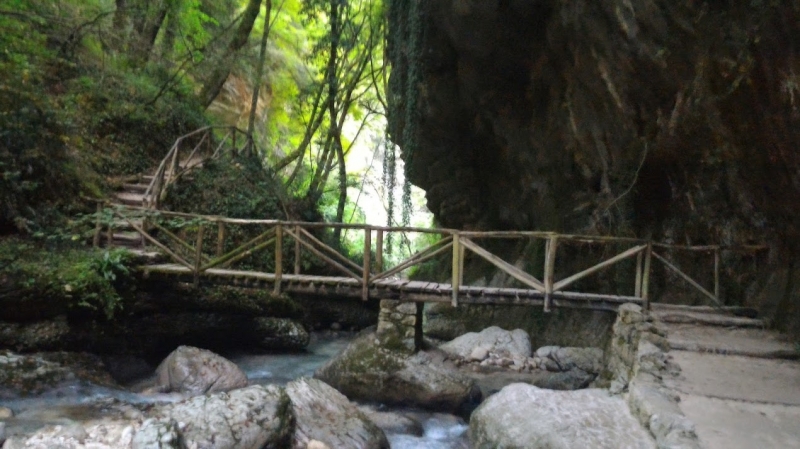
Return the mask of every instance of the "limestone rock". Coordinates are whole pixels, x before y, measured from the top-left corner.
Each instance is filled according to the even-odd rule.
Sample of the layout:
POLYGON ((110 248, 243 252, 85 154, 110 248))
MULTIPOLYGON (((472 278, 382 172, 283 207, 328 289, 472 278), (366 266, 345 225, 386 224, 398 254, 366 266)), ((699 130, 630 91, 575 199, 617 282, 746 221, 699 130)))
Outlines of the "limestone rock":
POLYGON ((371 449, 388 449, 389 445, 383 431, 342 394, 320 380, 303 378, 289 383, 286 387, 286 392, 290 398, 296 421, 293 448, 304 449, 314 441, 321 442, 332 448, 345 447, 371 449))
POLYGON ((387 434, 403 434, 421 437, 424 433, 424 428, 420 422, 403 413, 397 412, 391 412, 378 410, 374 407, 368 406, 359 406, 359 408, 367 417, 387 434))
POLYGON ((568 371, 572 369, 578 369, 591 374, 597 374, 601 372, 603 368, 603 350, 596 348, 584 348, 564 347, 546 346, 536 350, 536 357, 540 359, 544 369, 551 371, 568 371))
POLYGON ((6 419, 10 418, 14 416, 13 412, 10 408, 0 406, 0 419, 6 419))
POLYGON ((169 355, 156 369, 158 387, 165 392, 178 392, 196 395, 230 390, 246 386, 248 382, 246 375, 238 366, 224 358, 210 351, 188 346, 180 346, 169 355))
POLYGON ((40 353, 26 355, 18 354, 8 351, 0 351, 0 401, 5 397, 14 397, 20 394, 38 394, 55 386, 80 382, 87 382, 101 386, 118 387, 108 373, 99 357, 85 353, 62 352, 40 353))
POLYGON ((444 365, 443 358, 424 353, 419 353, 413 356, 384 348, 379 346, 375 333, 363 335, 352 342, 344 351, 316 371, 315 377, 322 380, 352 399, 360 399, 394 405, 407 405, 442 411, 455 412, 467 410, 480 399, 480 391, 471 379, 451 368, 444 365))
POLYGON ((440 346, 441 350, 465 359, 483 360, 490 354, 496 354, 507 358, 522 357, 528 358, 531 354, 530 338, 527 333, 519 328, 513 331, 507 331, 496 326, 491 326, 478 333, 470 332, 440 346), (486 356, 479 358, 485 352, 486 356))
POLYGON ((524 384, 512 384, 489 398, 472 414, 470 422, 470 436, 473 447, 477 449, 494 449, 513 448, 544 449, 601 448, 616 449, 652 449, 656 447, 651 436, 631 414, 623 399, 609 396, 606 391, 597 389, 563 392, 547 390, 524 384))
POLYGON ((286 318, 260 317, 254 319, 255 331, 258 338, 257 345, 262 348, 266 349, 283 350, 302 350, 307 346, 310 340, 310 336, 302 324, 295 320, 286 318))
MULTIPOLYGON (((78 424, 49 426, 39 430, 31 435, 20 438, 10 438, 3 444, 3 449, 82 449, 88 448, 95 449, 114 449, 131 447, 136 423, 127 421, 102 420, 87 423, 84 425, 78 424)), ((162 446, 166 448, 170 446, 162 446)))
POLYGON ((158 421, 152 418, 145 421, 133 436, 131 449, 183 449, 181 442, 181 434, 177 423, 173 421, 158 421))
POLYGON ((208 396, 197 396, 181 402, 154 407, 150 416, 161 423, 177 422, 186 447, 199 449, 243 449, 282 448, 289 447, 294 420, 289 399, 285 391, 278 386, 253 386, 208 396))

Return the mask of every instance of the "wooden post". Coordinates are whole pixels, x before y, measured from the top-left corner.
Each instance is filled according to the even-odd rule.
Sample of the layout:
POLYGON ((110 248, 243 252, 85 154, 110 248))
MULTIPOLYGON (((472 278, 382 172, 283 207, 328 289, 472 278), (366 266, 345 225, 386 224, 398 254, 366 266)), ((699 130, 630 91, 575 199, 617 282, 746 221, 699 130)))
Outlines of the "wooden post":
POLYGON ((195 288, 198 287, 199 283, 200 268, 202 264, 202 251, 204 232, 205 228, 203 225, 199 225, 196 243, 195 252, 194 268, 193 273, 194 277, 193 284, 195 288))
POLYGON ((273 293, 276 295, 279 295, 281 291, 282 269, 282 244, 283 230, 281 224, 277 224, 276 227, 275 254, 275 272, 274 289, 273 293))
POLYGON ((301 271, 301 256, 300 233, 300 225, 295 226, 294 233, 295 252, 294 261, 294 274, 299 275, 301 271))
POLYGON ((102 203, 98 202, 96 209, 96 218, 95 231, 93 241, 93 248, 99 248, 100 244, 101 230, 102 226, 102 222, 101 218, 102 214, 102 203))
POLYGON ((549 313, 551 310, 551 295, 553 292, 553 287, 554 269, 557 249, 558 241, 558 235, 551 235, 548 240, 546 247, 546 256, 543 281, 545 288, 544 311, 549 313))
POLYGON ((216 256, 221 257, 224 253, 224 249, 226 236, 227 232, 225 223, 222 221, 218 221, 218 232, 217 241, 216 256))
POLYGON ((645 314, 649 314, 650 309, 649 286, 651 268, 652 250, 652 242, 649 242, 645 251, 645 257, 642 277, 641 296, 643 303, 643 307, 645 314))
POLYGON ((453 236, 452 269, 451 283, 452 291, 452 307, 458 307, 458 298, 460 285, 460 281, 462 277, 460 272, 461 264, 460 258, 462 254, 459 234, 455 233, 453 236))
POLYGON ((714 295, 716 298, 717 302, 721 304, 720 293, 720 249, 716 248, 714 252, 714 295))
POLYGON ((459 286, 464 286, 464 274, 465 252, 466 248, 463 244, 459 246, 459 283, 458 281, 459 286))
POLYGON ((415 313, 414 334, 414 341, 415 351, 419 351, 424 349, 424 337, 423 322, 424 302, 415 302, 416 309, 415 313))
POLYGON ((384 230, 378 228, 376 238, 376 272, 379 273, 383 272, 383 248, 384 230))
POLYGON ((369 288, 371 257, 371 229, 368 225, 364 230, 364 244, 362 282, 362 301, 368 301, 369 297, 369 288))
POLYGON ((644 257, 642 251, 637 254, 636 266, 635 283, 635 287, 634 296, 641 298, 642 286, 642 266, 644 257))

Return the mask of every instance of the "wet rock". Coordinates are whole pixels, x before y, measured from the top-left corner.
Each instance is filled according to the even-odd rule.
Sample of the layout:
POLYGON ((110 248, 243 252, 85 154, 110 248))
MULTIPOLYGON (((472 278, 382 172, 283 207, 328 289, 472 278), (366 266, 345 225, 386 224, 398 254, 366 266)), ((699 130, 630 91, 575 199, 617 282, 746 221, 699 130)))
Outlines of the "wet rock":
POLYGON ((101 360, 96 356, 84 353, 55 352, 51 353, 40 353, 29 355, 16 354, 9 351, 0 351, 0 399, 7 397, 15 397, 21 394, 37 394, 49 388, 64 384, 84 381, 103 386, 117 386, 106 370, 101 360))
POLYGON ((5 436, 6 430, 6 425, 4 422, 0 422, 0 445, 1 445, 5 442, 6 438, 6 434, 5 436))
POLYGON ((445 366, 444 357, 422 352, 412 356, 404 352, 394 351, 379 346, 379 341, 373 332, 358 337, 344 351, 316 371, 315 377, 324 381, 350 398, 379 402, 394 405, 407 405, 448 412, 463 412, 476 404, 480 399, 480 391, 472 380, 457 371, 455 366, 445 366))
POLYGON ((14 416, 13 412, 10 408, 0 406, 0 420, 10 418, 14 416))
POLYGON ((583 348, 546 346, 536 350, 536 357, 540 359, 540 363, 544 365, 544 369, 551 371, 568 371, 574 369, 578 369, 595 375, 601 372, 603 368, 603 350, 596 348, 583 348))
POLYGON ((566 392, 551 391, 524 384, 512 384, 488 399, 472 414, 470 422, 470 436, 474 449, 488 448, 495 449, 524 447, 531 449, 611 448, 618 449, 651 449, 656 447, 650 435, 631 414, 623 399, 609 396, 606 391, 597 389, 566 392))
POLYGON ((440 346, 441 350, 465 359, 482 360, 491 354, 495 354, 504 357, 529 357, 531 353, 530 339, 527 333, 520 329, 508 331, 496 326, 491 326, 478 333, 470 332, 440 346))
POLYGON ((64 348, 64 341, 68 339, 71 329, 64 315, 51 319, 32 322, 0 322, 0 347, 13 348, 17 351, 25 352, 58 350, 64 348))
POLYGON ((424 432, 422 424, 415 419, 403 413, 397 412, 391 412, 379 410, 374 407, 366 406, 360 406, 359 408, 367 417, 387 434, 404 434, 416 436, 422 436, 424 432))
POLYGON ((295 427, 293 448, 304 449, 314 441, 321 442, 332 448, 347 447, 370 449, 389 449, 389 444, 383 431, 342 394, 320 380, 303 378, 289 383, 286 387, 286 391, 291 401, 296 423, 295 427))
POLYGON ((218 393, 208 396, 197 396, 178 403, 156 406, 149 415, 158 422, 167 423, 176 422, 186 446, 199 449, 253 449, 290 447, 294 419, 289 398, 282 388, 271 386, 252 386, 224 393, 218 393))
POLYGON ((303 349, 309 344, 310 336, 302 324, 295 320, 286 318, 259 317, 254 320, 255 332, 257 340, 257 346, 265 349, 280 350, 294 350, 298 351, 303 349))
POLYGON ((156 371, 158 389, 163 392, 179 392, 194 395, 225 391, 243 387, 248 384, 246 374, 232 362, 210 351, 188 346, 180 346, 167 357, 158 367, 156 371))

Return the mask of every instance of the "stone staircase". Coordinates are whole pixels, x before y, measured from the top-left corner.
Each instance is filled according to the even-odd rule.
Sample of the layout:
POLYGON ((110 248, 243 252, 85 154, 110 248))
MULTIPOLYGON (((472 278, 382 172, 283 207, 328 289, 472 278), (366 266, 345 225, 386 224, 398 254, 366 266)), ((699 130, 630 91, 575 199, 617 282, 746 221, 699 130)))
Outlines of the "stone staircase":
POLYGON ((800 353, 797 346, 785 336, 768 329, 763 321, 752 316, 748 309, 654 305, 652 314, 666 331, 671 349, 670 358, 682 368, 679 375, 665 379, 665 384, 679 395, 681 409, 695 424, 700 441, 706 449, 800 448, 800 369, 800 353))

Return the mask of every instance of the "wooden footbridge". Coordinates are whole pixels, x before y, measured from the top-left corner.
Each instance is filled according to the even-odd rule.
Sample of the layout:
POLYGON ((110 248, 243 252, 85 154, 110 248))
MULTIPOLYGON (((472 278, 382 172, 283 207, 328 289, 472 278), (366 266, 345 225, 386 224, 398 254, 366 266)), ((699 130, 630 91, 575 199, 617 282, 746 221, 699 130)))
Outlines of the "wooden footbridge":
MULTIPOLYGON (((240 219, 159 211, 142 207, 117 206, 109 210, 116 224, 125 223, 139 234, 142 242, 161 253, 163 262, 152 262, 140 267, 145 276, 164 276, 187 282, 224 284, 298 294, 376 299, 392 299, 415 302, 449 302, 454 306, 461 304, 501 304, 538 306, 547 311, 557 308, 575 308, 614 311, 623 303, 641 304, 648 311, 653 260, 660 263, 715 304, 720 305, 720 255, 722 251, 757 251, 763 247, 677 246, 630 238, 570 235, 543 232, 503 231, 488 232, 404 227, 386 227, 355 224, 320 223, 240 219), (537 275, 503 259, 486 248, 492 240, 520 240, 543 240, 545 249, 543 271, 537 275), (628 295, 604 294, 572 290, 580 280, 627 260, 635 260, 628 295), (559 249, 573 244, 602 245, 623 250, 589 267, 574 273, 557 273, 556 265, 559 249), (518 282, 523 288, 488 287, 464 285, 464 260, 471 257, 483 259, 518 282), (434 243, 390 267, 386 266, 386 238, 390 233, 434 235, 437 239, 434 243), (661 254, 667 250, 706 254, 713 269, 713 281, 708 289, 661 254), (363 259, 357 263, 323 240, 336 227, 363 237, 363 259), (410 269, 435 258, 448 260, 451 272, 449 283, 407 279, 403 276, 410 269), (303 268, 308 265, 321 266, 334 275, 303 274, 303 268)), ((103 233, 103 225, 98 217, 97 233, 103 233)))
MULTIPOLYGON (((126 184, 128 191, 118 194, 116 204, 98 203, 94 245, 99 246, 104 235, 108 244, 126 243, 156 249, 164 262, 151 262, 141 267, 145 276, 165 276, 194 283, 207 282, 270 289, 275 292, 374 299, 392 299, 416 302, 449 302, 454 306, 461 304, 517 304, 543 307, 546 312, 558 307, 616 311, 622 303, 637 303, 649 311, 653 260, 662 264, 672 273, 716 305, 720 305, 720 256, 723 251, 752 252, 764 249, 759 246, 678 246, 631 238, 567 235, 546 232, 502 231, 489 232, 405 227, 384 227, 359 224, 316 223, 232 218, 159 211, 159 204, 169 185, 210 159, 253 151, 253 141, 245 132, 231 127, 206 127, 179 137, 152 175, 139 177, 136 184, 126 184), (625 288, 627 295, 580 291, 581 280, 623 262, 633 272, 626 277, 632 285, 625 288), (474 286, 464 284, 464 265, 467 258, 480 258, 518 282, 519 288, 474 286), (527 240, 544 242, 544 257, 535 263, 512 264, 486 248, 496 247, 498 240, 527 240), (600 253, 609 255, 593 265, 573 273, 567 273, 563 267, 577 264, 557 264, 559 249, 576 245, 602 246, 600 253), (433 244, 389 266, 386 255, 388 236, 408 238, 408 234, 427 234, 433 244), (706 258, 713 269, 713 285, 708 289, 665 256, 692 252, 706 258), (405 278, 409 270, 434 258, 451 260, 451 271, 448 283, 405 278), (341 231, 358 234, 363 242, 363 258, 357 263, 325 240, 337 228, 341 231), (329 275, 303 273, 303 269, 313 266, 329 275), (119 232, 124 228, 132 232, 119 232)), ((562 261, 571 254, 562 250, 562 261)))

